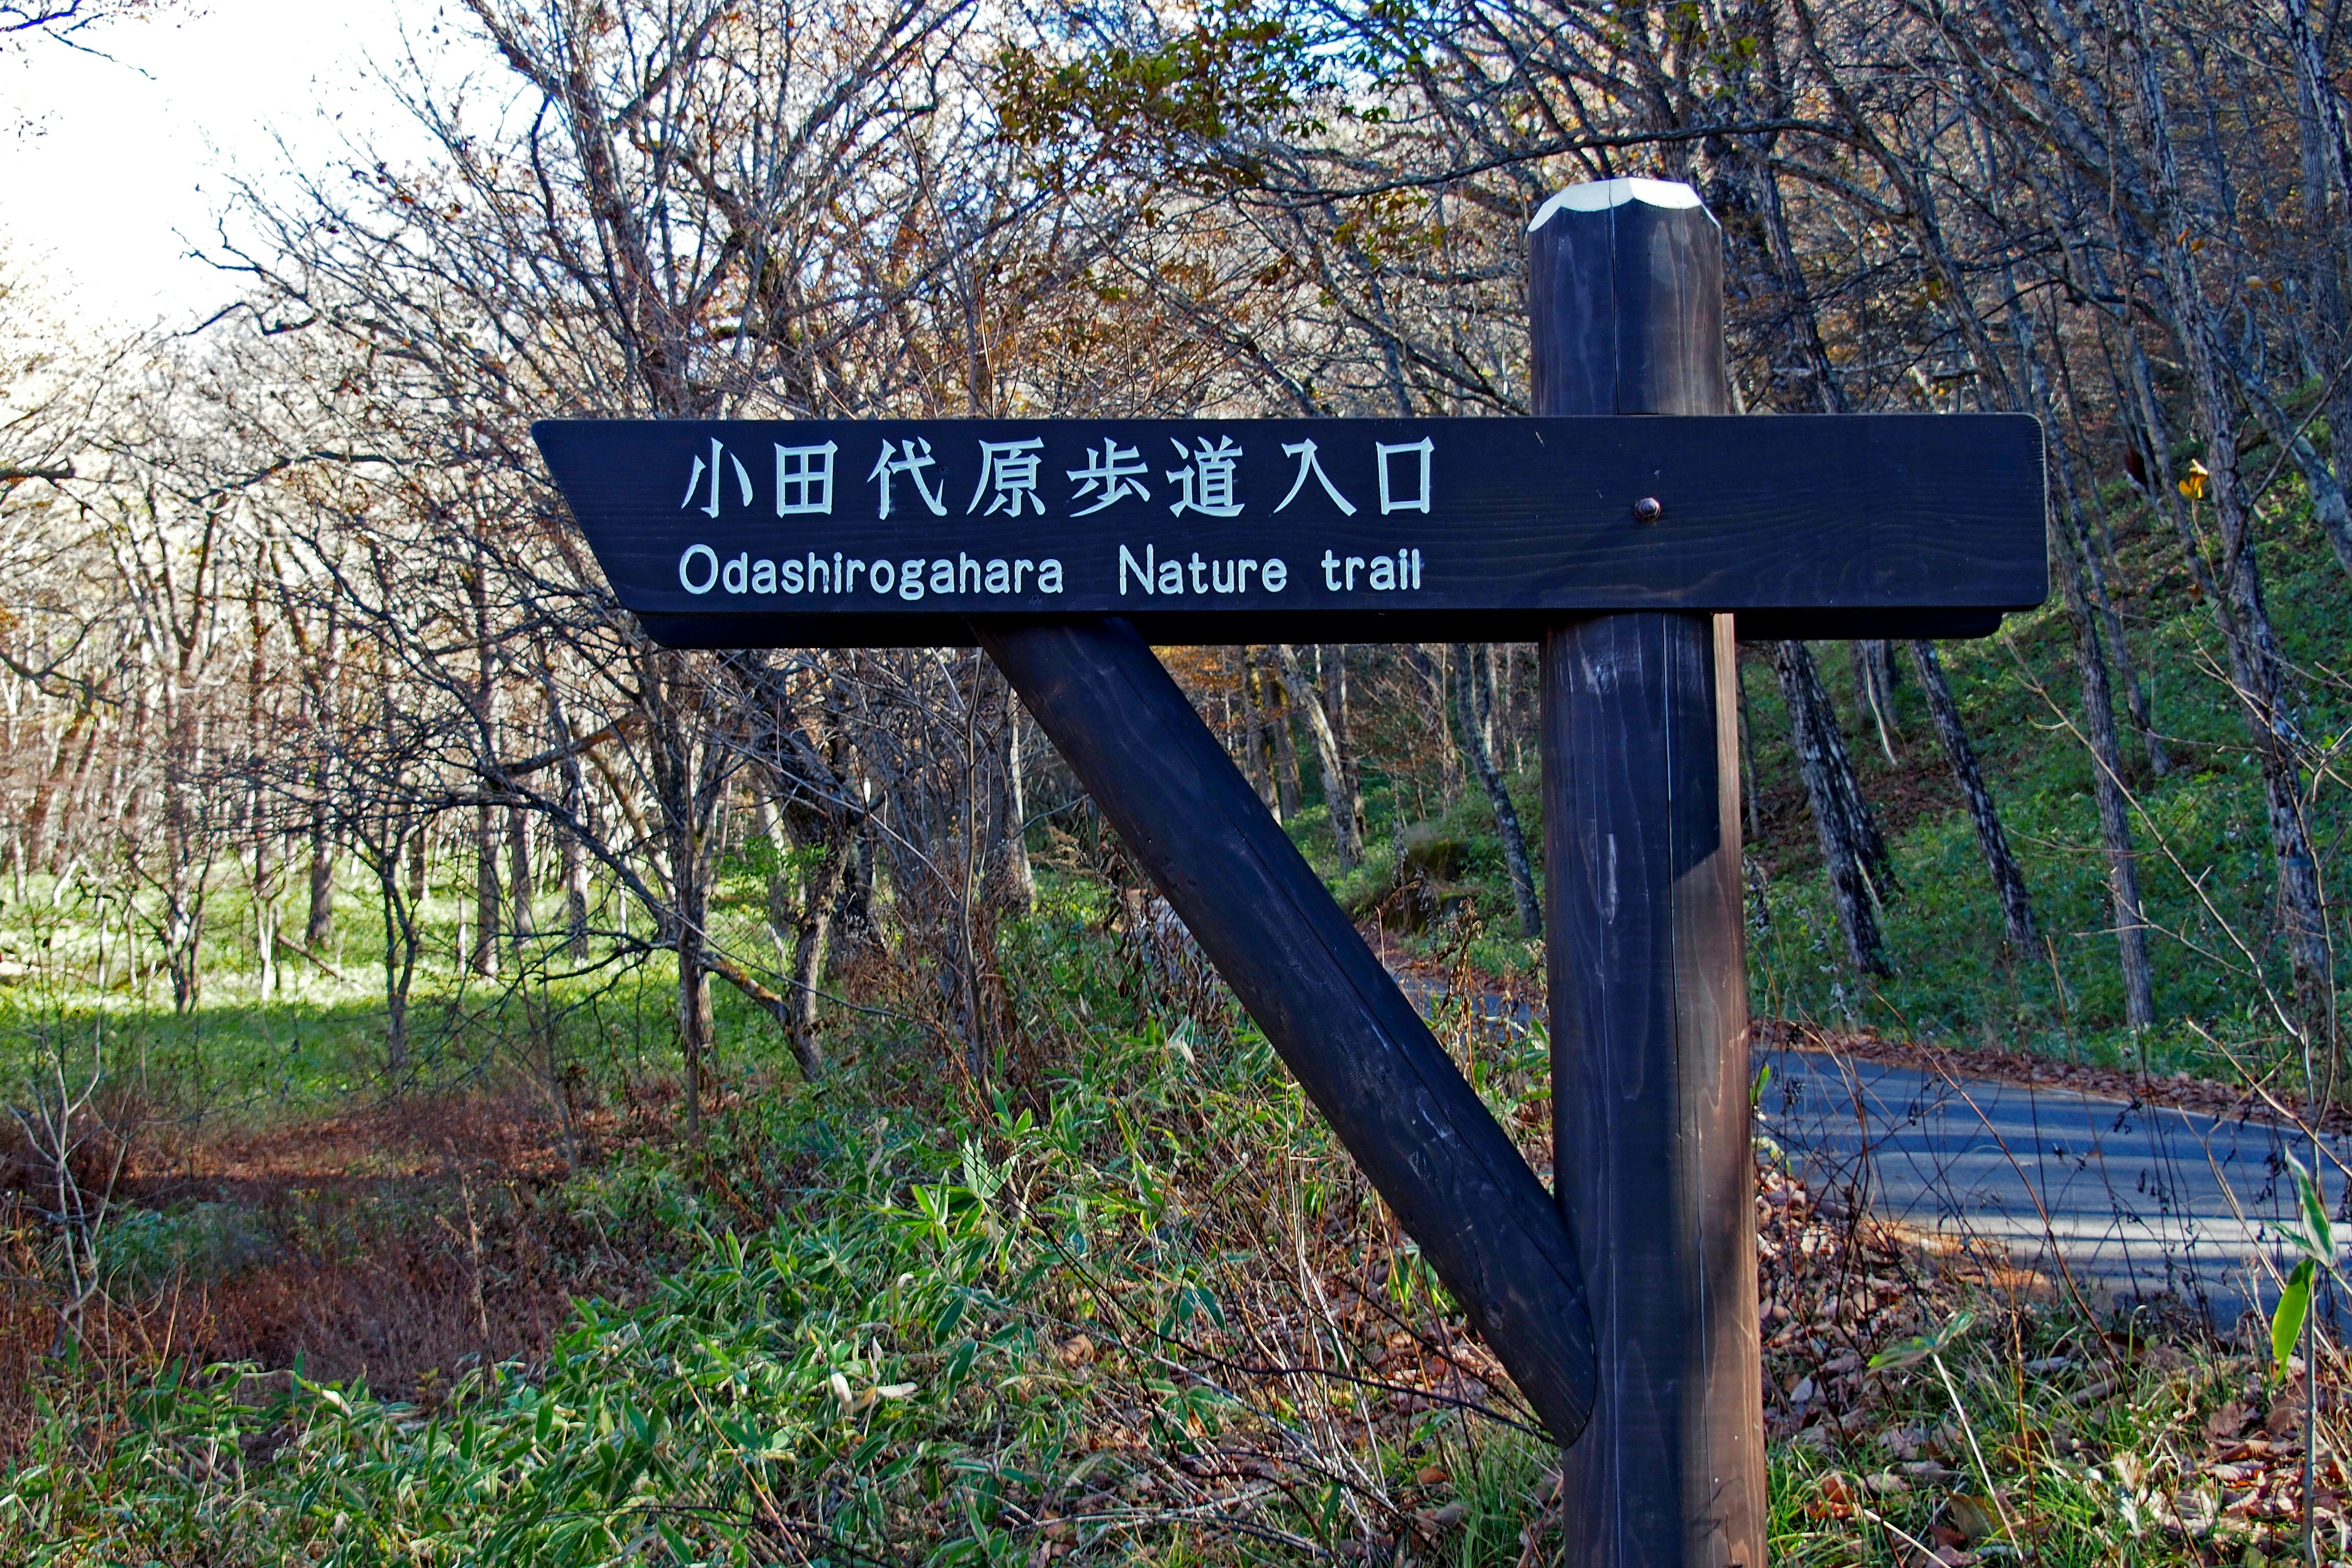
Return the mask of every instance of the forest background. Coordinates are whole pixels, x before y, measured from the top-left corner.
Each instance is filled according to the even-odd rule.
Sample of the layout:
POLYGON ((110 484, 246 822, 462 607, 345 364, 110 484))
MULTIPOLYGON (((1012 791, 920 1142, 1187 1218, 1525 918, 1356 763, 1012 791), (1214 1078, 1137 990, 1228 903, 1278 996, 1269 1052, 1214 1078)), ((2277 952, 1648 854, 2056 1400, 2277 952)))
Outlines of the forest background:
MULTIPOLYGON (((786 1212, 886 1106, 871 1160, 940 1161, 984 1211, 1020 1141, 1144 1060, 1183 1059, 1235 1095, 1273 1093, 1267 1058, 988 664, 970 650, 674 653, 647 641, 587 557, 527 437, 534 418, 1524 414, 1526 225, 1568 182, 1633 173, 1692 184, 1724 227, 1734 403, 1744 412, 2028 411, 2050 437, 2052 602, 1981 643, 1753 644, 1740 654, 1751 986, 1765 1026, 1991 1047, 2245 1084, 2296 1107, 2350 1099, 2332 921, 2346 827, 2346 579, 2352 563, 2352 47, 2336 9, 2283 0, 2219 13, 2162 0, 1763 0, 1741 5, 1120 5, 1009 14, 958 0, 742 7, 700 0, 471 0, 445 17, 476 73, 383 72, 409 121, 400 147, 236 185, 209 255, 238 301, 194 329, 107 340, 73 322, 23 265, 0 277, 0 1088, 12 1108, 9 1298, 27 1392, 89 1345, 109 1379, 236 1360, 418 1391, 544 1356, 577 1301, 650 1300, 713 1238, 786 1212), (524 1170, 550 1194, 603 1193, 608 1231, 486 1290, 481 1226, 525 1223, 524 1170), (322 1225, 386 1240, 429 1307, 408 1341, 376 1322, 322 1225), (317 1194, 391 1178, 408 1197, 320 1221, 317 1194)), ((1540 1004, 1535 661, 1526 647, 1376 645, 1165 650, 1204 715, 1342 899, 1399 965, 1540 1004)), ((10 47, 90 42, 144 7, 0 5, 10 47)))

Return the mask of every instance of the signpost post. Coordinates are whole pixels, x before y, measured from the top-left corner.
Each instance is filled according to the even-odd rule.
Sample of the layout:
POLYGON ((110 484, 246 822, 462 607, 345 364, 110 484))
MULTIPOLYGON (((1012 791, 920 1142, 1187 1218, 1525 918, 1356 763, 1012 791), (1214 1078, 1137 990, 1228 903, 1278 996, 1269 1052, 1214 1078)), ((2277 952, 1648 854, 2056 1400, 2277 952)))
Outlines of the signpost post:
MULTIPOLYGON (((1564 1455, 1561 1496, 1567 1563, 1763 1568, 1766 1517, 1738 785, 1736 653, 1729 616, 1640 611, 1557 621, 1543 633, 1540 659, 1556 1195, 1578 1247, 1600 1356, 1593 1426, 1564 1455)), ((1571 188, 1540 211, 1530 231, 1532 375, 1538 413, 1585 416, 1707 416, 1725 412, 1719 233, 1687 186, 1624 179, 1571 188)))
POLYGON ((1981 636, 2046 594, 2042 432, 2028 416, 1725 416, 1719 234, 1688 187, 1623 179, 1570 188, 1531 228, 1534 419, 545 422, 534 435, 620 600, 660 642, 698 647, 981 645, 997 663, 1562 1445, 1569 1560, 1593 1568, 1762 1568, 1764 1502, 1732 679, 1734 637, 1981 636), (1557 1192, 1541 1185, 1150 649, 1152 643, 1520 639, 1541 642, 1557 1192))

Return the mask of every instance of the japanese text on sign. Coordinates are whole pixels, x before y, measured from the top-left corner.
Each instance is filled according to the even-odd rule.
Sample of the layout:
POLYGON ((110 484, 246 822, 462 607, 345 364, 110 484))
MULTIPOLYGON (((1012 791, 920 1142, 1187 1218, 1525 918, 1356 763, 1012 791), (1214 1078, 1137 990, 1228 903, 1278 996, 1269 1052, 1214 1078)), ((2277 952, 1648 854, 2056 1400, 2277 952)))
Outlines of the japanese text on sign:
MULTIPOLYGON (((835 439, 805 444, 772 440, 764 455, 709 436, 680 458, 685 482, 677 510, 712 520, 851 518, 870 503, 872 519, 949 518, 958 500, 963 518, 1098 520, 1068 541, 1074 548, 1092 533, 1113 551, 1118 594, 1171 597, 1283 593, 1292 581, 1291 564, 1277 555, 1207 557, 1148 535, 1154 517, 1239 520, 1251 510, 1241 479, 1245 462, 1277 465, 1287 486, 1265 513, 1429 517, 1433 510, 1434 440, 1352 442, 1364 450, 1340 453, 1310 437, 1255 452, 1230 432, 1214 431, 1168 439, 1170 453, 1155 462, 1141 447, 1108 437, 1079 442, 1062 462, 1050 458, 1044 437, 971 441, 968 451, 927 435, 877 435, 861 485, 844 486, 864 462, 835 439)), ((691 595, 751 596, 869 594, 912 601, 930 596, 1061 594, 1066 571, 1059 556, 975 555, 873 559, 842 551, 796 549, 775 559, 694 540, 677 556, 677 584, 691 595)), ((1326 548, 1317 566, 1327 592, 1409 592, 1422 585, 1421 552, 1408 542, 1391 552, 1349 555, 1326 548)))

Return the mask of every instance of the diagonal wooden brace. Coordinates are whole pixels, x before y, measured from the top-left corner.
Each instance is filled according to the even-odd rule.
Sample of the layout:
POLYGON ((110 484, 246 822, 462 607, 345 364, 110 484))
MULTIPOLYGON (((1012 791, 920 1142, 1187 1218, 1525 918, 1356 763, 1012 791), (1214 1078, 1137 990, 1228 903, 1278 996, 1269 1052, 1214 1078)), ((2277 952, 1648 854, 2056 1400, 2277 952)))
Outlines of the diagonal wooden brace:
POLYGON ((975 622, 973 632, 1412 1237, 1560 1445, 1571 1444, 1588 1423, 1596 1387, 1594 1345, 1580 1268, 1560 1210, 1133 626, 1120 617, 1083 617, 1030 623, 975 622))

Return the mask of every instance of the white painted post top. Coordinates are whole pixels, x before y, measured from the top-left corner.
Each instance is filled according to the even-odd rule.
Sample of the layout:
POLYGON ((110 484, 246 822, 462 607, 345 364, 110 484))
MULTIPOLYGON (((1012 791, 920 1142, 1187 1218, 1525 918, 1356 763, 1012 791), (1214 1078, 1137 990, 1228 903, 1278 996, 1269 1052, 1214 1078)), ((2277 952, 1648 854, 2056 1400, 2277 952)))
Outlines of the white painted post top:
POLYGON ((1634 201, 1663 208, 1688 208, 1702 205, 1698 194, 1686 184, 1637 177, 1622 177, 1571 185, 1555 194, 1538 209, 1529 226, 1529 232, 1541 227, 1556 211, 1591 212, 1601 211, 1634 201))

